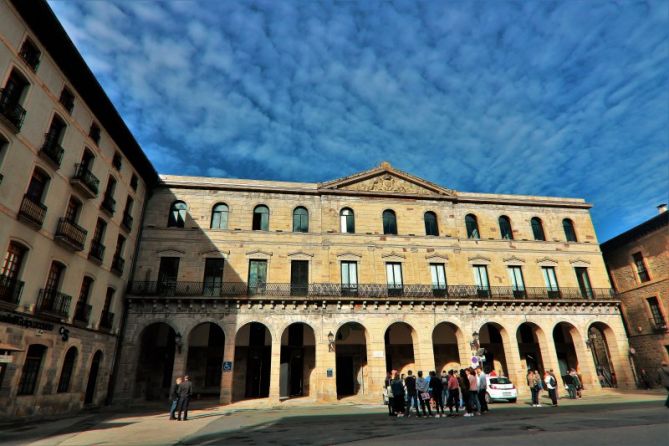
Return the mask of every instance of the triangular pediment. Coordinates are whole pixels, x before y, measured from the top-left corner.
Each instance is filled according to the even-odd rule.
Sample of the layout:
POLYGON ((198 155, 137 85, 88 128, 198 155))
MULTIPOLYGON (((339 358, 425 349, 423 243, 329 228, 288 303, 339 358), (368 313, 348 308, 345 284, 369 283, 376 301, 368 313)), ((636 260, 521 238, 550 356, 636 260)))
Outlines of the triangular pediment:
POLYGON ((410 195, 433 196, 455 196, 454 190, 447 189, 430 182, 393 168, 389 163, 385 162, 378 167, 343 178, 320 184, 319 190, 335 190, 371 194, 387 194, 410 195))

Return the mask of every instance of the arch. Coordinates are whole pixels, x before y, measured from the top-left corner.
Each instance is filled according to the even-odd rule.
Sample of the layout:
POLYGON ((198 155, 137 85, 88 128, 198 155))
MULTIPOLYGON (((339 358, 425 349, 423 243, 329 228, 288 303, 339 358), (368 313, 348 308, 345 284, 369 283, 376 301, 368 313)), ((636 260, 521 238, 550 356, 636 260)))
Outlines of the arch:
POLYGON ((281 338, 280 367, 280 397, 287 398, 306 396, 310 395, 310 384, 316 362, 316 337, 312 327, 304 322, 293 322, 283 330, 281 338))
POLYGON ((355 217, 354 212, 350 207, 345 207, 340 210, 340 231, 343 233, 355 233, 355 217))
POLYGON ((543 357, 549 352, 542 352, 541 345, 546 345, 545 333, 538 325, 532 322, 523 322, 518 327, 516 331, 516 339, 521 361, 525 361, 526 370, 538 370, 542 376, 545 369, 544 361, 543 357))
POLYGON ((565 376, 571 368, 579 372, 579 358, 577 352, 576 343, 583 342, 582 338, 575 326, 569 322, 561 321, 556 323, 553 329, 553 341, 555 345, 556 353, 560 372, 560 376, 565 376))
POLYGON ((67 351, 64 359, 62 364, 61 372, 57 389, 57 393, 65 393, 69 392, 70 388, 71 379, 74 374, 74 371, 78 354, 78 351, 76 347, 72 345, 67 351))
POLYGON ((602 387, 617 387, 618 381, 614 365, 614 361, 611 355, 611 348, 617 352, 617 345, 614 332, 607 324, 598 321, 590 324, 587 331, 588 340, 587 343, 593 356, 597 377, 602 387))
POLYGON ((567 243, 568 242, 577 242, 577 236, 575 230, 574 224, 572 220, 568 218, 564 218, 562 223, 567 243))
POLYGON ((269 209, 266 205, 262 204, 256 206, 253 211, 252 230, 256 230, 269 231, 269 209))
POLYGON ((383 226, 383 233, 391 235, 397 235, 398 231, 397 230, 397 222, 396 215, 394 211, 390 209, 385 209, 382 214, 383 226))
POLYGON ((479 330, 479 341, 480 347, 485 349, 485 361, 483 364, 484 372, 489 373, 494 369, 499 376, 509 376, 508 364, 504 347, 505 341, 508 341, 508 334, 503 326, 495 322, 485 322, 479 330))
POLYGON ((468 214, 465 216, 465 220, 467 235, 467 239, 480 239, 480 233, 478 225, 477 218, 474 214, 468 214))
POLYGON ((347 321, 340 324, 337 328, 335 335, 336 377, 337 398, 340 398, 353 395, 365 394, 368 387, 368 367, 367 350, 368 334, 367 330, 360 322, 354 321, 347 321))
POLYGON ((410 369, 415 369, 415 355, 414 346, 418 338, 415 329, 409 324, 405 322, 394 322, 387 327, 384 335, 386 358, 386 371, 396 370, 400 373, 405 373, 410 369))
POLYGON ((434 358, 437 373, 460 368, 460 355, 459 346, 463 344, 464 335, 462 331, 456 324, 447 321, 443 321, 434 326, 432 333, 432 339, 434 358))
POLYGON ((84 400, 84 404, 94 404, 95 400, 95 396, 97 385, 97 380, 98 374, 101 364, 103 358, 103 354, 101 350, 97 350, 93 357, 89 371, 89 375, 84 400))
POLYGON ((229 208, 227 204, 223 203, 216 203, 212 208, 210 227, 212 229, 228 229, 228 224, 229 208))
POLYGON ((301 232, 305 233, 309 232, 309 213, 307 209, 302 206, 297 206, 293 211, 293 232, 301 232))
POLYGON ((235 336, 235 345, 233 374, 232 397, 233 401, 254 398, 260 398, 269 396, 269 391, 271 364, 272 334, 266 325, 253 321, 245 324, 239 328, 235 336))
POLYGON ((187 204, 183 201, 178 200, 172 203, 170 207, 170 211, 168 217, 168 222, 167 227, 171 227, 184 228, 186 220, 188 208, 187 204))
POLYGON ((217 323, 211 322, 200 322, 189 331, 186 364, 186 371, 193 385, 193 393, 209 396, 220 396, 221 390, 221 380, 225 342, 225 333, 217 323))
POLYGON ((513 233, 510 219, 507 215, 503 215, 498 218, 500 233, 502 239, 513 240, 513 233))
POLYGON ((148 400, 167 398, 171 384, 176 346, 176 330, 166 321, 149 323, 143 330, 139 337, 140 345, 136 362, 137 366, 137 371, 135 379, 135 397, 142 397, 148 400))
POLYGON ((541 241, 545 241, 546 239, 542 221, 539 217, 533 217, 531 220, 531 226, 534 240, 541 241))
POLYGON ((439 233, 437 217, 435 213, 431 211, 427 211, 424 215, 425 231, 426 236, 439 236, 439 233))

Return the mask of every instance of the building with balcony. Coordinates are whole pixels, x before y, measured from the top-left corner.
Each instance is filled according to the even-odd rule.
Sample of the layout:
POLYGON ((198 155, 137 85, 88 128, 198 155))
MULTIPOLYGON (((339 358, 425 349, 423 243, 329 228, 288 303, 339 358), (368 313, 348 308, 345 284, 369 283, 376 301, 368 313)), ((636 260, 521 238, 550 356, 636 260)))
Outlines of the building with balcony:
POLYGON ((642 369, 657 385, 659 369, 662 361, 669 361, 669 215, 666 205, 660 205, 658 214, 641 224, 607 241, 600 246, 614 287, 622 302, 622 312, 629 335, 630 355, 635 365, 636 373, 640 376, 642 369))
POLYGON ((383 164, 370 170, 324 183, 312 183, 164 176, 148 200, 134 274, 127 291, 128 309, 126 329, 119 362, 120 376, 131 377, 116 385, 115 402, 165 397, 173 377, 187 373, 193 378, 195 393, 215 395, 224 403, 259 397, 280 400, 302 395, 326 402, 342 398, 378 402, 387 370, 437 371, 471 365, 472 356, 481 355, 485 369, 509 375, 524 395, 527 369, 554 369, 559 376, 576 367, 589 390, 599 389, 597 362, 588 333, 596 328, 607 355, 606 374, 616 376, 619 387, 634 383, 627 361, 628 346, 620 313, 618 296, 612 291, 586 203, 583 199, 484 194, 453 191, 383 164))
POLYGON ((0 415, 4 418, 36 416, 75 411, 86 405, 97 405, 105 400, 121 327, 124 291, 131 271, 123 263, 132 261, 137 241, 139 223, 147 191, 157 180, 157 175, 120 117, 46 3, 42 1, 2 1, 0 6, 0 204, 0 343, 12 353, 1 357, 0 370, 0 415), (112 213, 116 202, 125 204, 125 214, 112 213), (105 256, 105 245, 113 255, 105 256))

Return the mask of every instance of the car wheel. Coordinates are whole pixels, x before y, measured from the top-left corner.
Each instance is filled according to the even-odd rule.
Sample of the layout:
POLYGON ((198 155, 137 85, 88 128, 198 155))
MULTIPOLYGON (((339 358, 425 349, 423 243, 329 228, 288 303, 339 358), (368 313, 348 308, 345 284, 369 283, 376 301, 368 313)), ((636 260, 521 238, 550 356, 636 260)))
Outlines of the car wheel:
POLYGON ((486 392, 485 397, 485 401, 488 405, 489 404, 492 402, 492 398, 491 398, 489 393, 486 392))

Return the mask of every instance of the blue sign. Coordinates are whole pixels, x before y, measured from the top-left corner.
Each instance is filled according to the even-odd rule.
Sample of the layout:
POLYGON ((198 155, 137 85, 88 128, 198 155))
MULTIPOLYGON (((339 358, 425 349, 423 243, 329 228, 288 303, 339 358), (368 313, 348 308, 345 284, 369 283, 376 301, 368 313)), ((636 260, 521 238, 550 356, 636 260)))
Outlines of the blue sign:
POLYGON ((224 372, 228 372, 232 371, 232 362, 230 361, 227 361, 223 362, 223 370, 224 372))

